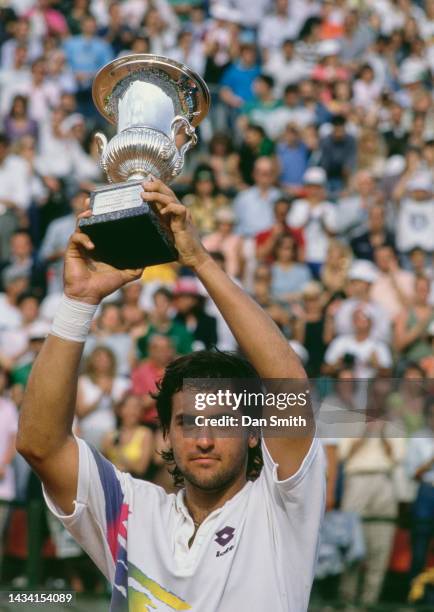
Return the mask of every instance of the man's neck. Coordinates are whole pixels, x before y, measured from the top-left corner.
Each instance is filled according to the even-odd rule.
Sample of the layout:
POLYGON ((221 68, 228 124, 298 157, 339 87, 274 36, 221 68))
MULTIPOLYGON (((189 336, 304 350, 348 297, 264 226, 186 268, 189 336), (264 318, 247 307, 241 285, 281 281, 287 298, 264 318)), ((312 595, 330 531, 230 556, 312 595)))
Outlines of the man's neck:
POLYGON ((269 186, 264 186, 256 185, 257 188, 259 192, 262 197, 267 197, 271 189, 271 187, 269 186))
POLYGON ((185 503, 196 527, 197 527, 215 510, 222 507, 225 503, 236 495, 245 485, 247 481, 245 475, 241 474, 239 478, 226 487, 216 490, 209 491, 200 488, 192 484, 187 482, 185 488, 185 503))
POLYGON ((362 332, 356 332, 355 334, 355 338, 357 341, 358 342, 362 342, 368 339, 370 335, 370 332, 366 332, 364 331, 362 332))

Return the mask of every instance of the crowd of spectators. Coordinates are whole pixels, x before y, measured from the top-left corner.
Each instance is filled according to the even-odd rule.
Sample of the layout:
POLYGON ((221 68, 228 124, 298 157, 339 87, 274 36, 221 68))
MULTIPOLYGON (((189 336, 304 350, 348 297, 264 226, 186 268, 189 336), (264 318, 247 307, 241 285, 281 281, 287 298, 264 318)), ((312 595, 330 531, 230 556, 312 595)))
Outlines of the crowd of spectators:
MULTIPOLYGON (((62 259, 78 213, 83 210, 90 190, 104 183, 94 133, 114 133, 98 114, 91 98, 92 81, 99 68, 116 57, 133 53, 153 53, 181 61, 202 75, 211 90, 212 111, 199 129, 199 145, 188 154, 183 173, 172 186, 180 199, 190 210, 206 247, 233 278, 268 312, 302 359, 311 379, 332 381, 327 402, 347 408, 355 408, 357 379, 371 379, 376 385, 364 394, 367 409, 400 417, 401 436, 387 436, 387 427, 376 420, 365 431, 328 432, 329 478, 324 559, 320 557, 319 585, 330 575, 343 574, 338 590, 343 601, 373 604, 380 598, 391 559, 408 554, 400 569, 406 577, 419 577, 428 563, 429 540, 434 533, 434 421, 433 414, 434 341, 434 0, 13 0, 0 4, 0 500, 25 499, 29 475, 12 446, 22 394, 33 362, 48 331, 62 290, 62 259), (345 555, 334 567, 329 552, 353 528, 345 555), (411 543, 398 536, 402 525, 411 525, 411 543), (353 513, 364 521, 351 525, 338 522, 353 513)), ((158 428, 153 394, 167 364, 176 356, 200 349, 238 350, 235 338, 197 280, 175 263, 148 268, 141 279, 106 300, 97 314, 87 345, 77 396, 76 431, 122 469, 172 488, 159 451, 165 447, 158 428)), ((0 534, 8 517, 7 506, 0 505, 0 534)), ((415 585, 412 597, 428 597, 426 588, 415 585)), ((81 578, 73 572, 69 580, 79 591, 81 578)))

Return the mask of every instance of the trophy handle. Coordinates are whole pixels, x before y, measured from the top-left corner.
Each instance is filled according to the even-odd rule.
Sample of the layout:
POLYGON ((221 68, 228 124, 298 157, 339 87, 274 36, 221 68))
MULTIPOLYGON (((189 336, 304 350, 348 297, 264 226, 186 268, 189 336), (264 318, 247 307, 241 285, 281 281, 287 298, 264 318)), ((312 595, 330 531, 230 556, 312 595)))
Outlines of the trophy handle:
POLYGON ((108 142, 107 138, 105 134, 101 132, 97 132, 94 137, 97 144, 99 154, 103 157, 108 144, 108 142))
POLYGON ((171 125, 171 129, 172 139, 175 144, 175 138, 181 127, 184 127, 186 134, 190 137, 182 146, 178 151, 181 159, 181 163, 183 163, 184 157, 186 152, 191 148, 196 145, 197 141, 197 136, 195 132, 195 128, 190 124, 186 117, 180 115, 176 115, 172 121, 171 125))
MULTIPOLYGON (((97 132, 94 136, 100 156, 100 165, 108 177, 106 161, 105 163, 105 153, 108 145, 108 141, 106 135, 101 132, 97 132)), ((110 182, 111 182, 110 178, 108 176, 110 182)))

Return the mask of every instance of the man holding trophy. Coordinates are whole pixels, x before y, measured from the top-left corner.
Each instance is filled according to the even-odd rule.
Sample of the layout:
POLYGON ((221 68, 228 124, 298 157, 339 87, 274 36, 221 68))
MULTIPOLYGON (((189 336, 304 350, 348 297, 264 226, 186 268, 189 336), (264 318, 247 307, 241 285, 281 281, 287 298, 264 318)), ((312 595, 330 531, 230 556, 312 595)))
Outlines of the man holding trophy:
MULTIPOLYGON (((220 437, 207 427, 195 437, 184 435, 187 413, 182 381, 189 378, 249 378, 253 374, 263 378, 296 379, 303 385, 307 377, 297 357, 267 314, 227 276, 202 246, 187 211, 164 181, 169 180, 150 154, 149 142, 134 145, 122 153, 140 150, 127 177, 131 184, 119 189, 118 203, 114 194, 102 191, 93 196, 92 209, 82 213, 65 255, 64 295, 50 333, 34 366, 23 403, 17 447, 41 478, 48 506, 83 547, 113 586, 111 611, 190 610, 197 612, 267 611, 300 612, 307 610, 316 556, 318 533, 323 510, 325 485, 323 452, 310 424, 295 437, 256 436, 252 432, 238 437, 220 437), (79 364, 92 317, 102 299, 128 282, 140 278, 145 264, 154 262, 151 249, 158 239, 162 260, 175 259, 195 272, 222 314, 249 362, 233 354, 202 351, 176 359, 166 370, 157 404, 161 423, 172 452, 174 466, 184 485, 177 495, 167 495, 161 488, 122 473, 72 432, 79 364), (134 218, 137 225, 140 215, 148 238, 122 259, 123 242, 111 243, 114 255, 109 254, 103 224, 134 218), (252 453, 258 458, 262 450, 263 467, 252 483, 252 453), (103 228, 94 235, 85 229, 97 225, 103 228)), ((182 165, 170 143, 162 150, 173 177, 182 165)), ((138 91, 137 107, 148 105, 150 88, 135 88, 133 77, 124 91, 138 91)), ((196 119, 194 79, 188 82, 185 108, 196 119)), ((151 56, 132 57, 146 74, 151 56)), ((139 118, 134 129, 153 130, 139 118)), ((170 78, 179 85, 180 64, 170 78)), ((164 127, 160 132, 162 142, 167 134, 164 127)), ((167 82, 161 90, 168 96, 167 82)), ((140 83, 148 84, 142 72, 140 83)))

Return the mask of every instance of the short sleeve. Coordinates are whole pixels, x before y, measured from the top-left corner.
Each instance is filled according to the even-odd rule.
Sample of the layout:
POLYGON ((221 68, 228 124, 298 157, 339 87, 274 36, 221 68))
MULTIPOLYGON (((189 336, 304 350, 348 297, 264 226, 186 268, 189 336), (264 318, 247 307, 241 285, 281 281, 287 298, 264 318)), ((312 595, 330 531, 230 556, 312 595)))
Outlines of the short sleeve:
POLYGON ((309 215, 308 207, 304 201, 301 200, 294 202, 294 203, 287 217, 287 222, 289 226, 297 229, 303 227, 307 223, 309 215))
POLYGON ((333 340, 327 349, 324 358, 325 363, 329 365, 333 365, 341 358, 344 353, 342 349, 342 345, 341 338, 337 338, 333 340))
POLYGON ((310 504, 314 502, 313 497, 318 494, 318 506, 322 507, 321 498, 321 491, 325 484, 325 468, 326 464, 325 457, 322 445, 319 439, 314 437, 310 447, 303 460, 302 464, 295 474, 284 480, 279 480, 277 473, 278 466, 272 458, 264 440, 262 442, 263 470, 261 475, 266 482, 267 488, 275 491, 281 496, 287 497, 290 501, 302 501, 310 504), (305 488, 309 488, 309 493, 305 493, 305 488))
POLYGON ((49 496, 44 487, 43 489, 45 500, 50 510, 64 525, 75 539, 89 555, 108 580, 113 581, 118 545, 118 536, 122 534, 128 515, 128 505, 125 500, 125 493, 129 476, 120 472, 98 452, 81 439, 76 438, 79 450, 79 472, 77 493, 74 512, 69 515, 64 515, 49 496))
POLYGON ((327 203, 324 208, 324 217, 323 217, 325 225, 328 231, 332 232, 336 232, 338 228, 338 224, 336 210, 333 204, 327 203))
POLYGON ((389 347, 384 343, 380 342, 375 349, 380 366, 384 368, 390 368, 393 364, 391 355, 389 347))

